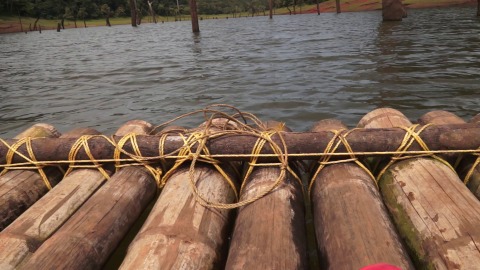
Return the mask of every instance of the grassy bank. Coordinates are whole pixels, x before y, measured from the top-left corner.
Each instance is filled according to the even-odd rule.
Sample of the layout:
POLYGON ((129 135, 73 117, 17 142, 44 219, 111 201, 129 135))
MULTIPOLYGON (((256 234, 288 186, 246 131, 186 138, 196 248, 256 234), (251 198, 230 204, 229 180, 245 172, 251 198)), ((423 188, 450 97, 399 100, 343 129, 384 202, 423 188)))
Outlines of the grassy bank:
MULTIPOLYGON (((20 24, 18 17, 0 16, 0 33, 9 33, 25 31, 30 31, 34 24, 36 18, 21 17, 22 24, 20 24)), ((423 8, 449 6, 462 5, 476 5, 478 0, 404 0, 403 3, 409 8, 423 8)), ((381 9, 381 0, 341 0, 341 8, 342 12, 349 12, 373 10, 381 9)), ((42 30, 49 30, 56 29, 59 20, 52 20, 40 19, 37 24, 40 25, 42 30)), ((316 13, 317 9, 316 5, 306 5, 302 6, 298 6, 294 9, 296 14, 307 13, 316 13)), ((320 3, 320 12, 335 12, 336 9, 334 0, 320 3)), ((130 17, 124 17, 120 18, 110 18, 111 25, 123 25, 130 24, 130 17)), ((85 21, 86 27, 106 26, 105 19, 98 19, 94 20, 89 20, 85 21)), ((202 19, 212 19, 217 18, 219 19, 232 18, 232 14, 223 14, 219 15, 198 15, 202 19)), ((274 14, 281 15, 290 14, 294 12, 293 7, 288 8, 275 9, 274 14)), ((157 17, 158 22, 170 22, 175 21, 175 17, 157 17)), ((75 22, 67 19, 64 23, 65 28, 75 28, 75 22)), ((143 18, 142 23, 147 23, 152 22, 152 18, 147 16, 143 18)), ((76 21, 76 27, 84 27, 84 22, 80 20, 76 21)), ((236 15, 243 17, 252 16, 252 14, 244 12, 236 15)), ((268 11, 255 13, 255 16, 259 16, 268 15, 268 11)), ((189 20, 189 16, 183 15, 180 20, 189 20)))

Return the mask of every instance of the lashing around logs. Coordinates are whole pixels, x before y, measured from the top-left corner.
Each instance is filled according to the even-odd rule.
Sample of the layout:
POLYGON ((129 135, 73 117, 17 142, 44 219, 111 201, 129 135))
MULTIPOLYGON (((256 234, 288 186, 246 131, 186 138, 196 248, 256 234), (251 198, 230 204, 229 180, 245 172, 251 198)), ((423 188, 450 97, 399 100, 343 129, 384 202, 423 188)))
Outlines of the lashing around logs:
MULTIPOLYGON (((228 209, 244 206, 261 198, 271 192, 283 182, 288 171, 302 184, 301 180, 289 165, 292 160, 317 159, 319 164, 318 168, 311 179, 315 179, 325 165, 353 161, 369 174, 378 187, 378 180, 393 163, 399 160, 413 157, 430 156, 446 164, 453 170, 455 169, 438 156, 439 153, 451 153, 472 154, 477 157, 472 167, 463 180, 467 184, 476 166, 480 164, 480 144, 479 139, 480 127, 479 123, 452 125, 448 126, 416 125, 406 128, 370 130, 356 128, 351 130, 334 130, 326 132, 288 134, 276 129, 266 128, 262 121, 252 114, 241 111, 229 105, 217 104, 177 117, 154 128, 149 136, 140 136, 130 133, 120 137, 100 135, 85 135, 75 139, 26 138, 18 140, 8 140, 0 139, 0 161, 1 174, 17 169, 31 169, 38 170, 47 187, 52 188, 44 172, 43 167, 69 165, 66 175, 76 168, 96 168, 109 180, 109 174, 104 170, 103 165, 114 163, 116 169, 128 166, 144 166, 155 179, 159 188, 163 187, 172 173, 184 163, 190 162, 190 185, 197 201, 203 206, 228 209), (237 199, 244 186, 244 180, 239 190, 219 165, 223 161, 244 160, 248 161, 248 168, 242 179, 247 179, 255 166, 278 166, 281 172, 274 184, 254 198, 231 204, 207 201, 197 190, 193 178, 196 162, 211 163, 224 177, 236 194, 237 199), (375 177, 369 169, 359 161, 358 156, 391 156, 390 162, 375 177), (205 122, 198 129, 168 129, 156 132, 182 118, 202 114, 205 122), (478 137, 472 142, 466 142, 457 136, 459 132, 464 132, 469 138, 478 137), (295 149, 295 142, 299 145, 310 141, 309 151, 301 151, 305 146, 295 149), (173 167, 167 170, 165 161, 175 159, 173 167), (366 145, 368 139, 379 143, 366 145), (246 142, 240 147, 234 147, 242 142, 246 142), (230 110, 234 113, 228 113, 221 110, 230 110), (383 140, 374 140, 383 136, 383 140), (270 163, 258 163, 266 160, 270 163), (321 150, 312 152, 310 149, 321 150), (235 144, 234 139, 240 139, 235 144), (51 157, 55 153, 57 158, 51 157)), ((314 181, 310 181, 307 191, 311 191, 314 181)))

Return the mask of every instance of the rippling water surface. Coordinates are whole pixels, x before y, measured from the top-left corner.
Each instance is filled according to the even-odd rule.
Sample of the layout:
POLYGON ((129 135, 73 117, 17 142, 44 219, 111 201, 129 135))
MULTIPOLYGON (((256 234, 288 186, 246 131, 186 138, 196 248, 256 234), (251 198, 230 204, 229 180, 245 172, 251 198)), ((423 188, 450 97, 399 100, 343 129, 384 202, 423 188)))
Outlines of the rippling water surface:
MULTIPOLYGON (((11 137, 33 123, 46 122, 54 125, 62 131, 81 126, 93 127, 105 133, 112 133, 121 125, 130 119, 142 119, 158 124, 184 113, 215 103, 227 103, 258 115, 262 119, 274 119, 283 121, 296 131, 306 130, 317 120, 334 117, 353 127, 365 113, 383 105, 398 108, 413 121, 426 112, 436 109, 445 109, 456 113, 467 120, 480 111, 480 22, 473 7, 424 10, 412 10, 403 22, 381 23, 381 12, 372 12, 291 16, 276 16, 272 21, 264 17, 200 21, 201 35, 192 34, 189 22, 157 24, 144 24, 135 29, 130 26, 123 26, 65 30, 60 33, 49 31, 39 33, 0 35, 0 137, 11 137)), ((179 123, 187 126, 194 124, 192 120, 179 123)))

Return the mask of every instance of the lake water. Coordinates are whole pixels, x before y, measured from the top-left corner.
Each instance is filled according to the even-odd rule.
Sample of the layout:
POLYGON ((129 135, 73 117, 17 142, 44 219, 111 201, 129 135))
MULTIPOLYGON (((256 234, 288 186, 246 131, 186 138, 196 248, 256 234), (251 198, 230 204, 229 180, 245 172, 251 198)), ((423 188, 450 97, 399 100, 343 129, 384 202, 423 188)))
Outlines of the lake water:
MULTIPOLYGON (((409 17, 402 22, 382 23, 380 11, 371 12, 313 15, 275 16, 273 20, 263 17, 200 21, 201 35, 192 35, 190 22, 182 22, 159 24, 143 24, 139 27, 123 26, 76 29, 38 33, 0 35, 0 137, 9 138, 34 123, 43 122, 52 124, 62 131, 81 126, 92 127, 106 133, 112 133, 121 125, 130 119, 142 119, 158 124, 184 113, 216 103, 228 103, 263 118, 283 121, 295 131, 307 130, 316 120, 334 117, 353 127, 363 115, 376 108, 386 106, 399 109, 412 120, 431 110, 442 109, 454 112, 467 120, 480 111, 480 19, 475 17, 476 9, 472 7, 422 10, 409 10, 409 17)), ((185 125, 197 125, 199 120, 193 119, 179 123, 185 125)))

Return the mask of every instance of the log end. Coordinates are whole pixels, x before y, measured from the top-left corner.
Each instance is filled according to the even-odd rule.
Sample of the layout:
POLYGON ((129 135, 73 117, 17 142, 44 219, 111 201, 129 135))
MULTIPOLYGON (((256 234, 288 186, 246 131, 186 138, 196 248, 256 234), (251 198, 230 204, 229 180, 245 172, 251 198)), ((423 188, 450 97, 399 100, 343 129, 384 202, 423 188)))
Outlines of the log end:
POLYGON ((466 122, 461 118, 454 114, 450 112, 442 110, 434 110, 436 111, 432 111, 425 114, 419 118, 418 123, 422 125, 431 124, 436 125, 457 124, 462 124, 466 122))
POLYGON ((404 114, 397 110, 390 108, 380 108, 375 110, 374 110, 364 116, 358 123, 357 127, 362 128, 384 128, 405 127, 413 125, 404 114))
POLYGON ((38 123, 29 128, 21 133, 14 137, 14 139, 19 139, 29 137, 53 137, 55 138, 60 136, 60 132, 53 126, 45 123, 38 123))
POLYGON ((144 135, 145 134, 149 134, 153 128, 152 124, 142 120, 132 120, 130 121, 129 121, 123 125, 116 131, 115 135, 118 136, 124 136, 131 133, 140 134, 144 135))

